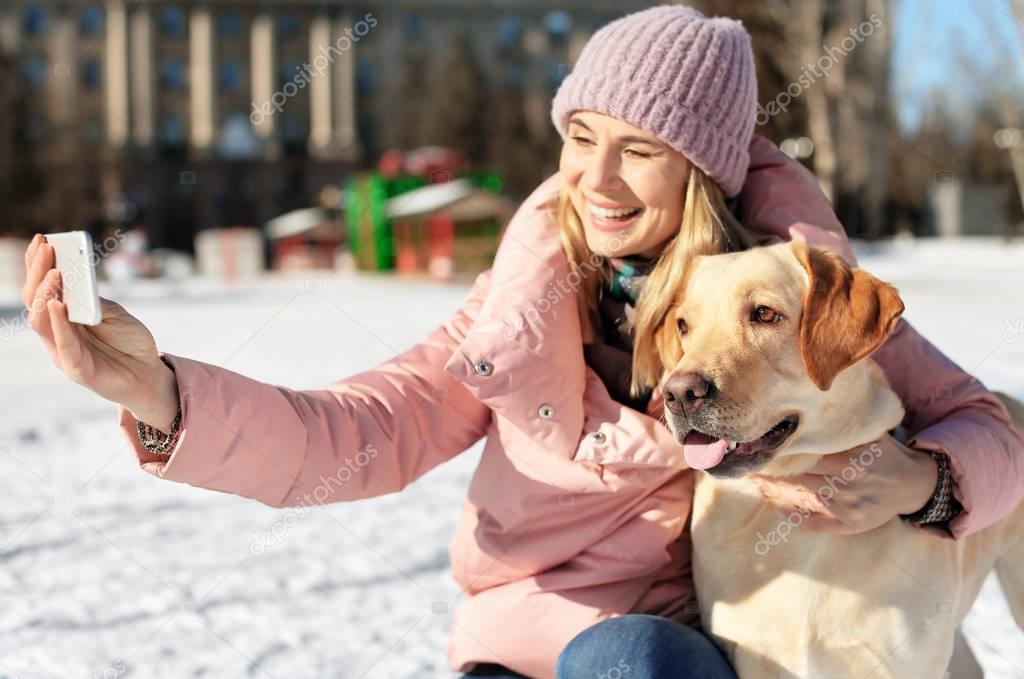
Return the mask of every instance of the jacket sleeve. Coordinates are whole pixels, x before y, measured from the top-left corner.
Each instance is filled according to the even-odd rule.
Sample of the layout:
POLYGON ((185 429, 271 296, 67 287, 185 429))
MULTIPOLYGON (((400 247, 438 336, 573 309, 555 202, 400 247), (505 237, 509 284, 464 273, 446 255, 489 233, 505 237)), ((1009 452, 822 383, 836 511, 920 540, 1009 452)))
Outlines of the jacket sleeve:
POLYGON ((812 172, 788 156, 769 140, 756 134, 749 147, 750 165, 739 199, 741 221, 757 235, 770 239, 790 240, 831 248, 855 265, 855 258, 843 228, 812 172))
POLYGON ((148 452, 138 439, 135 419, 127 409, 118 404, 119 424, 143 469, 157 477, 251 498, 273 507, 304 506, 364 498, 398 491, 431 469, 468 448, 485 434, 491 411, 469 392, 467 387, 442 369, 474 321, 489 286, 490 270, 479 275, 461 309, 418 344, 382 364, 318 390, 297 390, 260 382, 217 366, 164 353, 174 366, 182 409, 181 433, 170 456, 148 452))
MULTIPOLYGON (((980 382, 964 371, 915 330, 904 318, 890 337, 873 355, 906 408, 911 447, 944 452, 949 456, 956 486, 954 492, 964 511, 945 528, 925 527, 930 533, 958 539, 989 526, 1007 515, 1024 498, 1024 438, 1014 428, 1004 404, 980 382)), ((798 162, 789 158, 767 139, 756 135, 750 147, 751 165, 740 199, 741 219, 751 229, 769 238, 800 241, 833 248, 853 266, 857 263, 843 229, 812 173, 798 162)))
POLYGON ((904 422, 911 434, 907 445, 918 449, 942 452, 949 456, 955 483, 954 494, 964 510, 944 528, 939 525, 924 527, 938 536, 958 539, 991 525, 1009 514, 1024 498, 1024 439, 1014 427, 1005 405, 978 380, 967 373, 916 331, 906 319, 901 319, 892 335, 871 357, 883 368, 891 385, 904 403, 909 418, 904 422))

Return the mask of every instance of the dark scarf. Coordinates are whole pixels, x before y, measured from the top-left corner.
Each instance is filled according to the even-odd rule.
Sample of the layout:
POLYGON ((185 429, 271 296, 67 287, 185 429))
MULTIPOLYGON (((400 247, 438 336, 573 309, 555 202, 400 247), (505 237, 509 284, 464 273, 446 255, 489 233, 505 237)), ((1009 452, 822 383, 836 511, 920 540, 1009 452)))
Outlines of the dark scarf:
POLYGON ((593 343, 584 345, 584 360, 601 378, 609 393, 615 400, 641 412, 645 412, 652 393, 650 388, 636 398, 629 397, 632 363, 632 334, 626 327, 627 321, 632 322, 637 300, 647 276, 657 260, 640 258, 635 257, 612 258, 608 260, 613 272, 610 285, 601 290, 598 307, 602 328, 595 327, 595 337, 593 343))

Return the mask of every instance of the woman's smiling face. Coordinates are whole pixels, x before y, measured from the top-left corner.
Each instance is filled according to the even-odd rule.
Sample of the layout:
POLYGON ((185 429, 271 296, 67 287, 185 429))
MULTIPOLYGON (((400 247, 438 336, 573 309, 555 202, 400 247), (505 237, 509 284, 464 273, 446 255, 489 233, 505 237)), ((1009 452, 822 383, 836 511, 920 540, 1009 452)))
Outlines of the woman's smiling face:
POLYGON ((685 187, 692 166, 685 157, 659 140, 653 135, 629 123, 607 115, 586 111, 576 111, 570 118, 567 137, 560 157, 560 172, 574 207, 582 222, 588 247, 594 253, 610 257, 633 255, 655 258, 668 239, 680 229, 685 187))

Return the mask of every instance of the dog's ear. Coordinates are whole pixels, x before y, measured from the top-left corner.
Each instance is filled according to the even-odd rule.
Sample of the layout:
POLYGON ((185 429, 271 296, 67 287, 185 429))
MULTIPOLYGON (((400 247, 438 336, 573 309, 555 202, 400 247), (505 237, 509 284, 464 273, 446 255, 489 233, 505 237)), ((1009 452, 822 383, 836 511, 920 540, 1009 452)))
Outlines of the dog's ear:
POLYGON ((828 390, 839 372, 868 355, 881 345, 893 330, 905 307, 896 289, 859 268, 853 268, 834 251, 820 247, 810 247, 802 243, 794 243, 794 253, 809 275, 809 286, 805 294, 800 329, 800 348, 805 367, 814 384, 821 390, 828 390))
POLYGON ((681 358, 682 352, 676 333, 674 324, 668 322, 669 310, 658 313, 662 318, 660 322, 641 321, 633 325, 634 343, 631 373, 630 395, 635 398, 644 390, 655 387, 666 370, 672 369, 681 358))
POLYGON ((656 387, 666 370, 671 370, 682 358, 682 350, 675 322, 672 318, 672 310, 681 301, 697 258, 690 258, 686 263, 677 283, 669 284, 676 292, 667 292, 650 276, 637 303, 632 329, 634 334, 630 395, 636 398, 644 389, 656 387))

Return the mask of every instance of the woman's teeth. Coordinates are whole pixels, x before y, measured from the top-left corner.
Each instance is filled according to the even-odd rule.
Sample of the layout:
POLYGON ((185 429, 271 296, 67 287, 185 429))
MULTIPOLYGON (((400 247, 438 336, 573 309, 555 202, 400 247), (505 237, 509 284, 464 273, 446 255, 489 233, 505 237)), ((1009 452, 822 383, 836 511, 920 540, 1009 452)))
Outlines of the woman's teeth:
POLYGON ((640 212, 642 208, 610 209, 599 207, 588 203, 588 210, 596 217, 600 219, 624 219, 633 217, 640 212))

